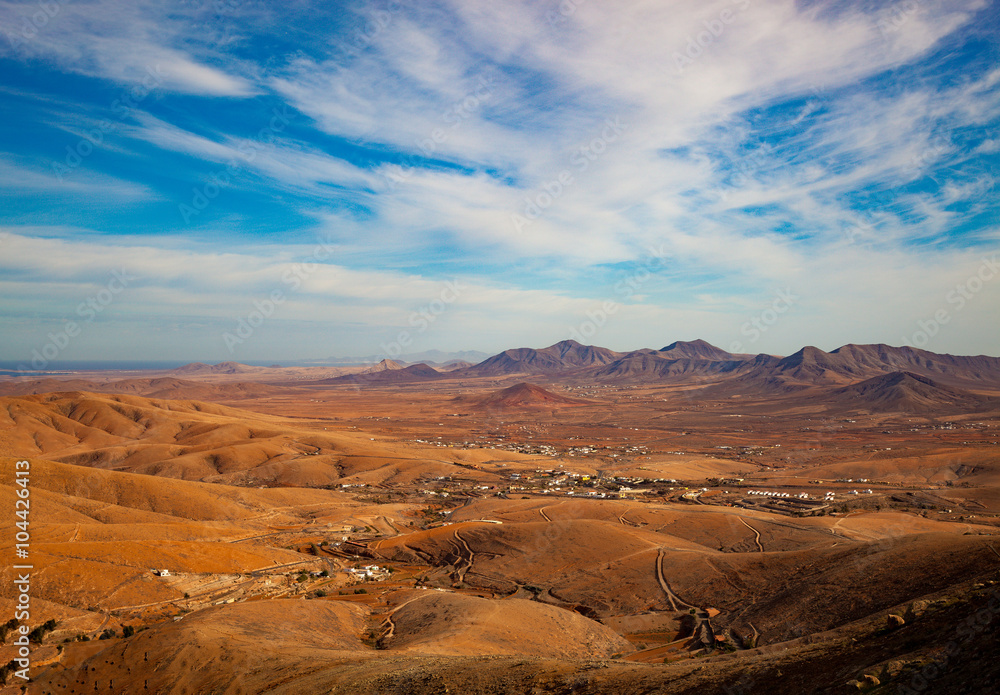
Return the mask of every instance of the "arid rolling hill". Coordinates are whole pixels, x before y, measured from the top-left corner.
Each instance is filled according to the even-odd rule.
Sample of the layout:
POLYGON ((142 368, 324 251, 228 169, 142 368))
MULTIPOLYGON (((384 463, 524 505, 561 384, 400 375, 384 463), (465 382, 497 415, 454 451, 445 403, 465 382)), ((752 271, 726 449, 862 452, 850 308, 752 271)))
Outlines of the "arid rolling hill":
POLYGON ((593 401, 561 395, 545 389, 536 385, 522 382, 481 397, 458 397, 456 401, 479 410, 496 411, 566 406, 595 405, 593 401))
POLYGON ((176 478, 233 484, 316 486, 347 483, 379 484, 454 473, 458 464, 467 465, 492 457, 488 452, 462 451, 444 452, 378 441, 364 434, 304 429, 296 422, 205 403, 74 392, 0 398, 0 455, 36 456, 78 465, 176 478))
POLYGON ((346 375, 329 379, 306 382, 302 385, 352 385, 360 387, 371 385, 384 385, 412 383, 437 380, 443 378, 443 373, 425 364, 421 363, 402 367, 373 370, 368 370, 362 373, 346 375))
POLYGON ((488 654, 531 655, 538 657, 572 659, 605 658, 634 650, 628 642, 608 627, 574 612, 537 602, 521 599, 498 600, 447 592, 417 590, 402 598, 402 604, 391 613, 392 631, 382 638, 380 646, 396 651, 447 656, 488 654))
POLYGON ((514 374, 537 374, 556 373, 569 370, 608 364, 622 355, 608 349, 592 346, 585 346, 573 340, 565 340, 544 349, 521 348, 507 350, 464 370, 457 372, 461 376, 496 376, 514 374))
MULTIPOLYGON (((0 398, 0 473, 11 482, 15 457, 32 463, 33 623, 57 619, 57 631, 35 648, 33 693, 223 693, 585 693, 836 693, 862 690, 886 694, 925 680, 918 692, 993 692, 998 648, 991 601, 1000 601, 995 410, 977 409, 997 391, 989 358, 960 358, 879 346, 848 346, 829 353, 812 348, 791 357, 734 355, 695 340, 624 354, 570 344, 496 360, 497 373, 480 378, 462 371, 395 383, 399 369, 381 369, 369 390, 346 380, 285 389, 281 370, 93 380, 120 393, 64 392, 0 398), (222 399, 242 388, 255 412, 197 400, 142 396, 185 394, 222 399), (544 389, 520 381, 525 361, 544 371, 544 389), (811 498, 792 509, 752 493, 811 498), (942 662, 942 649, 953 642, 961 648, 942 662)), ((0 607, 12 608, 11 569, 4 568, 0 607)), ((0 499, 12 508, 16 487, 3 481, 0 499)))
POLYGON ((943 524, 938 532, 861 541, 828 529, 785 530, 771 526, 779 540, 752 540, 758 527, 767 528, 779 519, 751 515, 735 519, 703 517, 703 524, 722 524, 721 531, 737 532, 766 548, 786 548, 781 550, 727 552, 693 543, 683 537, 608 521, 581 518, 496 524, 462 524, 381 542, 371 555, 376 558, 422 562, 446 570, 451 580, 512 595, 530 588, 535 598, 604 619, 619 615, 637 614, 650 609, 661 611, 715 608, 723 612, 712 621, 716 634, 734 634, 739 642, 759 630, 759 644, 781 642, 805 633, 827 630, 949 586, 966 577, 989 571, 996 557, 990 549, 991 538, 961 535, 960 530, 943 524), (811 535, 813 548, 799 549, 789 539, 811 535), (830 540, 823 544, 816 543, 821 533, 830 540), (851 600, 840 600, 848 586, 851 600))
POLYGON ((946 386, 922 375, 901 371, 875 377, 833 391, 823 396, 823 401, 845 407, 866 410, 873 412, 935 413, 942 414, 957 412, 978 412, 1000 409, 1000 399, 983 397, 962 389, 946 386))
POLYGON ((386 358, 369 368, 364 370, 361 374, 375 374, 386 371, 399 370, 403 369, 403 366, 393 360, 386 358))

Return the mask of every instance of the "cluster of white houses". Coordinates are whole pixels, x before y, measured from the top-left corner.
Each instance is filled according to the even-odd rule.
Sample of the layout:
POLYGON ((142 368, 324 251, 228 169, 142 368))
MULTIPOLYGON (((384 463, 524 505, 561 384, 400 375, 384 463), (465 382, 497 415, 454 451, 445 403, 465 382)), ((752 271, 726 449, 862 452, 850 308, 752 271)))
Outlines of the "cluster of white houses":
POLYGON ((764 496, 778 498, 789 498, 793 497, 799 499, 808 499, 811 497, 805 492, 793 495, 792 493, 777 492, 773 491, 765 491, 749 490, 747 494, 750 495, 764 496))
POLYGON ((366 565, 366 566, 355 568, 349 568, 345 570, 351 579, 358 581, 376 581, 387 578, 389 574, 388 568, 384 568, 377 565, 366 565))
MULTIPOLYGON (((762 496, 776 498, 788 498, 806 500, 813 499, 808 493, 803 492, 795 494, 791 493, 771 491, 749 490, 747 494, 753 496, 762 496)), ((833 491, 827 491, 823 497, 823 501, 828 502, 834 501, 836 493, 833 491)), ((846 493, 850 495, 869 494, 874 494, 870 488, 862 491, 852 490, 846 493)))

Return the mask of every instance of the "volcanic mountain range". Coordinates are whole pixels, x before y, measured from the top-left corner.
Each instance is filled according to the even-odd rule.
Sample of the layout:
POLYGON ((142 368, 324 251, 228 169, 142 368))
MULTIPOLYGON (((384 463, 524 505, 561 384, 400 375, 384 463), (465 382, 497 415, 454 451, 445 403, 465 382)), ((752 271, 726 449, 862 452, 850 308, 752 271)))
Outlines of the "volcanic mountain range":
MULTIPOLYGON (((906 372, 952 386, 971 388, 1000 384, 1000 358, 987 356, 957 356, 935 353, 911 347, 894 347, 882 344, 866 345, 846 345, 828 353, 810 345, 786 357, 729 353, 703 340, 674 342, 658 350, 648 349, 620 352, 601 347, 584 345, 572 340, 565 340, 543 349, 521 348, 506 350, 475 365, 447 372, 449 378, 498 377, 517 375, 537 375, 605 382, 632 382, 702 380, 706 384, 732 379, 734 386, 745 392, 768 391, 790 391, 820 385, 844 386, 887 374, 906 372)), ((441 378, 445 375, 424 365, 412 365, 402 369, 382 369, 362 376, 366 381, 395 382, 441 378)), ((338 380, 357 380, 360 375, 348 375, 338 380)))
POLYGON ((761 353, 754 355, 729 353, 703 340, 674 342, 658 350, 644 349, 621 353, 568 340, 540 350, 522 348, 505 351, 469 368, 455 372, 455 376, 494 376, 516 374, 570 375, 601 380, 637 379, 642 380, 677 377, 733 375, 759 381, 774 377, 791 384, 844 384, 898 371, 905 371, 950 382, 963 381, 970 385, 985 382, 1000 383, 1000 358, 984 356, 967 357, 938 354, 910 347, 892 347, 884 344, 866 345, 846 345, 828 353, 810 345, 785 358, 761 353))
MULTIPOLYGON (((328 371, 196 365, 189 380, 172 374, 106 381, 6 380, 18 394, 0 398, 0 494, 9 509, 20 495, 15 471, 30 461, 33 626, 56 620, 57 632, 33 649, 33 693, 181 692, 522 693, 841 693, 879 682, 899 691, 1000 596, 997 566, 999 360, 879 346, 846 346, 830 353, 808 347, 789 357, 732 354, 699 340, 624 353, 567 341, 542 350, 514 349, 451 373, 388 361, 345 379, 319 381, 328 371), (823 420, 821 410, 870 414, 823 420), (383 576, 356 577, 375 562, 383 576), (247 410, 201 400, 242 401, 247 410)), ((962 641, 930 692, 990 692, 996 681, 997 631, 985 627, 962 641)), ((0 574, 6 587, 15 586, 9 564, 0 574)), ((8 587, 0 606, 17 605, 8 587)), ((14 645, 0 645, 7 664, 14 645)))
MULTIPOLYGON (((730 353, 701 339, 690 341, 676 341, 659 349, 644 348, 626 352, 565 340, 541 349, 523 347, 505 350, 474 365, 457 362, 442 369, 423 363, 407 363, 386 359, 360 372, 319 380, 299 381, 300 386, 348 382, 377 383, 399 383, 447 378, 502 377, 518 375, 536 375, 604 382, 680 381, 699 378, 707 385, 730 377, 745 390, 788 391, 819 385, 843 386, 887 374, 907 372, 949 385, 970 388, 1000 384, 1000 358, 989 356, 959 356, 936 353, 908 346, 896 347, 883 344, 859 345, 849 344, 828 352, 809 345, 788 356, 730 353)), ((226 362, 213 366, 196 363, 172 370, 171 375, 256 373, 257 381, 271 382, 281 373, 231 362, 226 362)))
MULTIPOLYGON (((0 393, 11 395, 73 389, 173 398, 233 399, 277 393, 286 387, 352 385, 358 388, 485 378, 504 379, 510 377, 537 378, 547 382, 696 386, 712 397, 768 397, 795 396, 836 409, 860 408, 874 412, 920 412, 932 409, 977 413, 1000 407, 1000 358, 988 356, 954 356, 903 346, 849 344, 828 352, 809 345, 786 357, 763 354, 733 354, 702 340, 673 342, 657 350, 648 348, 623 352, 566 340, 542 349, 520 348, 506 350, 474 365, 458 364, 445 371, 423 363, 407 364, 385 359, 363 371, 325 378, 309 378, 311 370, 304 371, 293 380, 285 376, 285 370, 247 366, 230 361, 213 366, 195 362, 159 378, 129 379, 101 384, 76 380, 12 381, 0 387, 0 393), (227 380, 213 385, 175 378, 179 375, 227 380), (250 379, 257 383, 231 383, 232 379, 250 379)), ((517 407, 550 405, 552 400, 524 385, 515 399, 517 407)), ((483 407, 507 407, 512 395, 499 392, 497 402, 483 407)))

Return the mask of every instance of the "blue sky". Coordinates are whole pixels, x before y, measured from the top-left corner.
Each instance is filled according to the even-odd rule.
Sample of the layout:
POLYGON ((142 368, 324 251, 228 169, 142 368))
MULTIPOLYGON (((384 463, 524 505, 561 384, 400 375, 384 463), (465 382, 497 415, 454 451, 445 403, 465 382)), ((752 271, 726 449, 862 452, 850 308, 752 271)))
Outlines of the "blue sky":
POLYGON ((355 2, 33 0, 0 4, 0 361, 109 359, 282 361, 339 355, 542 346, 570 337, 619 350, 700 337, 735 352, 787 354, 808 343, 830 350, 848 342, 910 344, 939 352, 1000 355, 1000 222, 997 190, 1000 108, 1000 9, 995 2, 792 2, 773 0, 355 2))

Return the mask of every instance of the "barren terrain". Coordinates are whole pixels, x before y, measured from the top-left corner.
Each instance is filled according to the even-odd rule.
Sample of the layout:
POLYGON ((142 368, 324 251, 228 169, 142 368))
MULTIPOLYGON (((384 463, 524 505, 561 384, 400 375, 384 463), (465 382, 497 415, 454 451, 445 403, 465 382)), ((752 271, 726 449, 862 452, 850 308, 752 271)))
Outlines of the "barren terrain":
MULTIPOLYGON (((568 342, 546 350, 509 350, 478 365, 441 369, 385 363, 371 368, 252 368, 232 363, 145 374, 91 373, 0 380, 0 494, 12 520, 17 492, 15 461, 30 462, 31 628, 53 619, 57 627, 32 646, 31 693, 484 692, 534 693, 897 692, 922 678, 936 692, 986 692, 994 674, 1000 593, 1000 383, 995 358, 930 357, 883 346, 848 346, 832 353, 806 349, 788 358, 732 355, 700 341, 626 354, 568 342)), ((17 602, 12 562, 4 565, 0 605, 12 616, 17 602)), ((14 532, 3 535, 1 553, 14 557, 14 532)), ((8 637, 0 663, 16 655, 8 637)), ((21 691, 11 675, 2 693, 21 691)))

